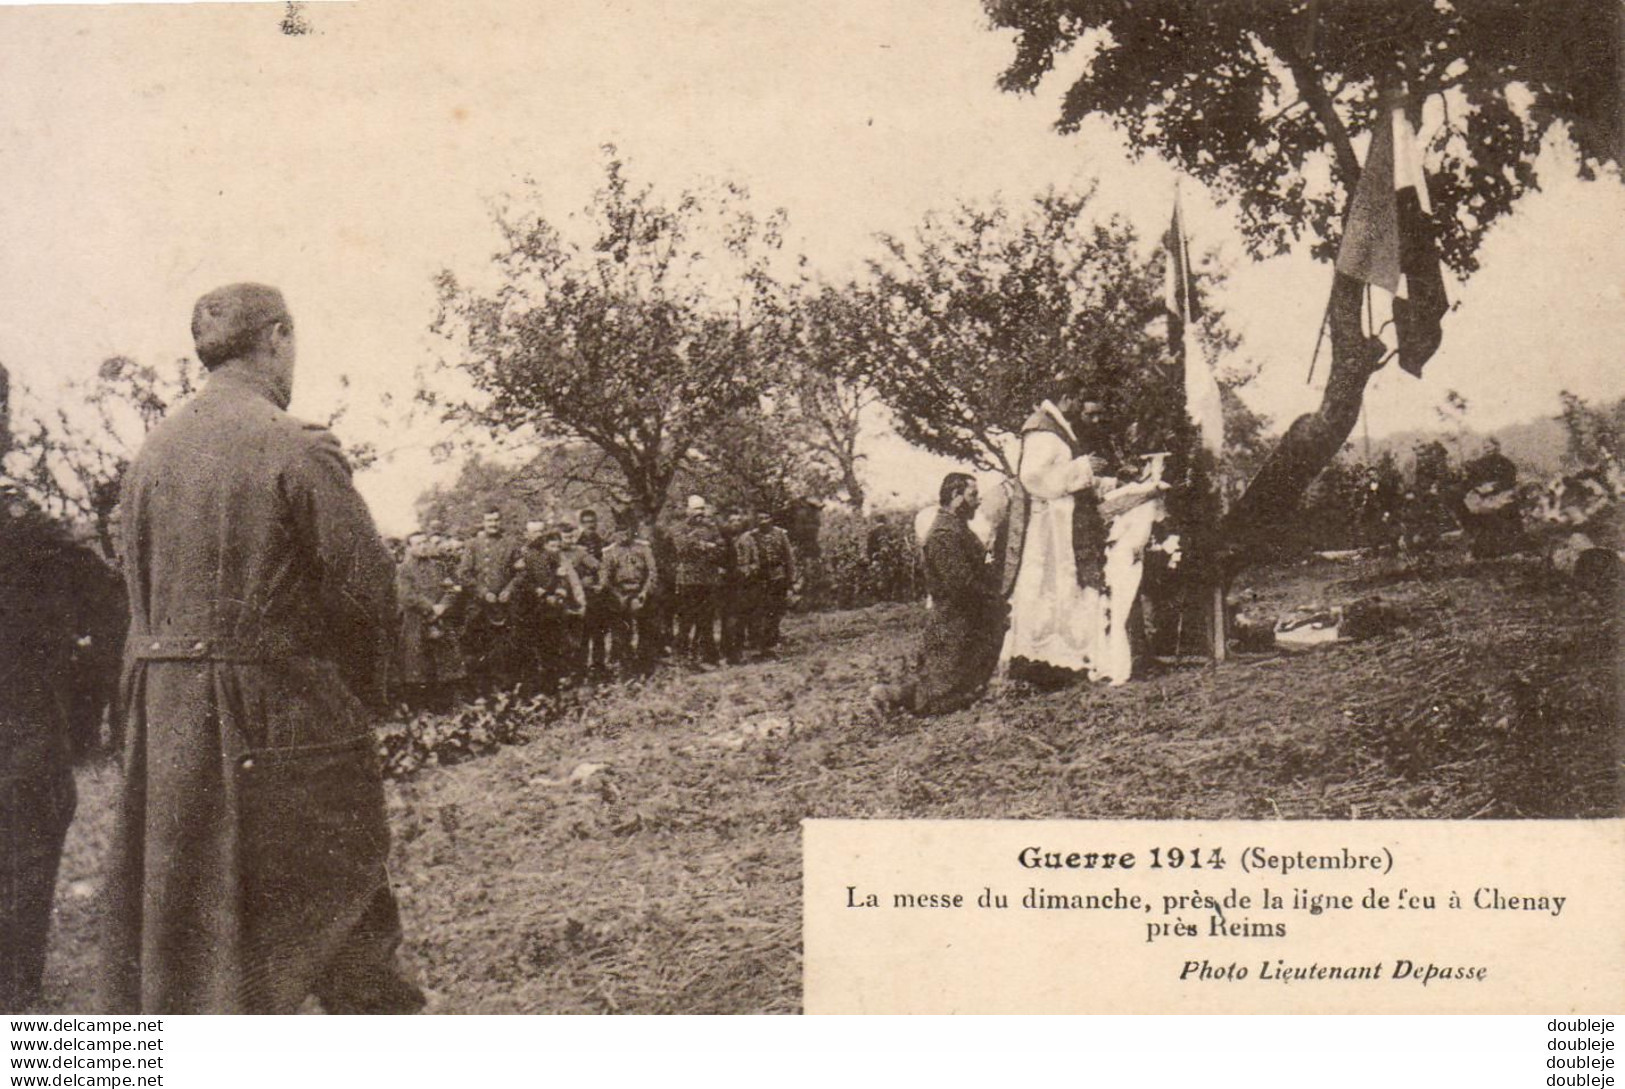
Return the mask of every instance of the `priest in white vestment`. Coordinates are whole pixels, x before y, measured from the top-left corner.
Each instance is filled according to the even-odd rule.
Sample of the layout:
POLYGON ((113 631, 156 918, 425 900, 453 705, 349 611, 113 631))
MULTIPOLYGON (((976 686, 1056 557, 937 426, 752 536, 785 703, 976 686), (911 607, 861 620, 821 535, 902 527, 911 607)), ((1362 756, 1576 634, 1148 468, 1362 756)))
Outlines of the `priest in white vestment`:
POLYGON ((1024 425, 1017 476, 1028 498, 1024 533, 1011 521, 1012 548, 1020 555, 1013 586, 1009 589, 1010 623, 1001 654, 1001 664, 1015 659, 1121 683, 1133 668, 1124 624, 1138 587, 1139 562, 1152 524, 1161 514, 1161 504, 1146 502, 1165 486, 1153 478, 1120 486, 1114 477, 1100 475, 1105 459, 1084 449, 1067 413, 1080 404, 1087 419, 1099 406, 1067 396, 1058 403, 1046 400, 1024 425), (1078 503, 1102 504, 1094 510, 1078 510, 1078 503))
POLYGON ((1076 672, 1092 670, 1098 656, 1102 630, 1100 588, 1080 584, 1074 546, 1074 508, 1080 494, 1092 503, 1095 488, 1115 482, 1097 475, 1104 462, 1099 456, 1082 451, 1067 413, 1076 403, 1070 395, 1057 404, 1046 399, 1024 425, 1018 464, 1018 479, 1029 498, 1025 529, 1019 544, 1019 567, 1010 596, 1010 622, 1001 653, 1001 663, 1016 659, 1076 672))

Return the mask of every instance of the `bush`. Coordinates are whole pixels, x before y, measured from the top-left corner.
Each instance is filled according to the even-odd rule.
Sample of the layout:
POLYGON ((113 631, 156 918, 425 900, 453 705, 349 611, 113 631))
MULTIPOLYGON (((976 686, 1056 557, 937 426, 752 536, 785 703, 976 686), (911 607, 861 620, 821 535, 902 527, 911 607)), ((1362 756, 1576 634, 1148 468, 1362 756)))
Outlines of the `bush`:
POLYGON ((424 767, 459 763, 494 751, 505 745, 523 744, 528 738, 526 727, 543 723, 556 712, 555 702, 541 695, 522 699, 507 691, 489 699, 481 699, 445 712, 418 712, 404 721, 383 726, 376 735, 385 778, 406 779, 424 767))
POLYGON ((818 534, 820 557, 815 569, 807 573, 805 598, 809 608, 823 610, 857 608, 884 602, 916 601, 924 595, 922 562, 913 529, 913 514, 902 511, 863 515, 844 509, 826 511, 818 534))
POLYGON ((1285 554, 1364 548, 1391 548, 1402 544, 1412 554, 1435 549, 1442 535, 1457 526, 1453 512, 1462 489, 1460 471, 1450 462, 1446 448, 1435 442, 1417 446, 1409 472, 1402 472, 1395 457, 1386 451, 1370 466, 1346 454, 1334 459, 1307 490, 1300 511, 1279 531, 1280 543, 1285 554))

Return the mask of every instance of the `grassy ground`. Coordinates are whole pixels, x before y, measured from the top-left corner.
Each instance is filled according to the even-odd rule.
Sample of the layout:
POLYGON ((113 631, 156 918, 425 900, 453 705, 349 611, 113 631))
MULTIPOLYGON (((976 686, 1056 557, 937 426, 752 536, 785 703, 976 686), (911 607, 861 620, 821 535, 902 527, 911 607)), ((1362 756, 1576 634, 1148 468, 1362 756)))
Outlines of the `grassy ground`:
MULTIPOLYGON (((646 683, 611 686, 557 718, 531 725, 527 742, 451 767, 431 767, 389 788, 396 882, 404 915, 408 956, 443 1012, 777 1012, 799 1008, 800 820, 809 817, 1229 818, 1288 819, 1583 817, 1619 814, 1622 796, 1617 694, 1618 608, 1577 594, 1531 561, 1449 562, 1422 575, 1380 563, 1304 565, 1261 572, 1236 588, 1255 613, 1301 604, 1366 602, 1375 632, 1362 640, 1302 653, 1240 656, 1221 665, 1155 666, 1147 679, 1118 689, 1088 688, 1041 694, 1010 688, 961 713, 930 721, 876 717, 863 700, 867 685, 907 657, 922 621, 919 608, 899 605, 796 619, 784 659, 699 675, 667 670, 646 683)), ((89 997, 93 906, 117 771, 104 763, 81 772, 81 806, 64 863, 47 985, 53 1008, 82 1009, 89 997)))

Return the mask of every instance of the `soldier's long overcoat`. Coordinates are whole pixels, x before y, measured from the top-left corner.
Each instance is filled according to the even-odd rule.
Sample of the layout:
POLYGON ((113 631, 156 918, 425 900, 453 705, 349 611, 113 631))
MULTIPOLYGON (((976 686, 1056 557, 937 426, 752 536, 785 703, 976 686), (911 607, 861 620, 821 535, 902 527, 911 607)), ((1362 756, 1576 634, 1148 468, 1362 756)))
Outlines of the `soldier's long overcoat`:
POLYGON ((283 413, 256 375, 232 370, 214 373, 200 395, 152 432, 124 483, 124 549, 132 615, 122 692, 129 723, 124 786, 107 887, 109 926, 104 946, 103 1003, 114 1012, 290 1012, 315 993, 332 1012, 411 1008, 421 997, 382 968, 398 940, 398 914, 384 874, 388 837, 369 706, 380 698, 395 609, 392 567, 333 435, 283 413))
POLYGON ((449 618, 457 597, 444 586, 440 566, 433 557, 408 554, 398 569, 396 586, 401 610, 401 620, 398 652, 402 678, 406 684, 421 685, 443 684, 463 679, 468 673, 449 618), (435 615, 436 606, 444 606, 439 617, 435 615))
POLYGON ((116 686, 118 644, 122 636, 123 591, 114 574, 89 549, 76 544, 17 489, 0 479, 0 1011, 21 1012, 39 1001, 58 865, 75 804, 75 786, 69 760, 97 744, 105 697, 116 686), (112 660, 104 662, 102 646, 112 644, 112 660))

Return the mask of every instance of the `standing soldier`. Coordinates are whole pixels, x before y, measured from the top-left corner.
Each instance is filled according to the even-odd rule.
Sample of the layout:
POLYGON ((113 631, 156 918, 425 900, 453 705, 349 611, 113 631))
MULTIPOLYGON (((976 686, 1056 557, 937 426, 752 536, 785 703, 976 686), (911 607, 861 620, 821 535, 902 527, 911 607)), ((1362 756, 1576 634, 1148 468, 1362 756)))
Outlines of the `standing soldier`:
POLYGON ((609 542, 599 533, 597 512, 591 508, 584 508, 578 512, 578 524, 575 545, 593 554, 594 559, 600 559, 609 542))
POLYGON ((88 650, 103 643, 118 641, 123 607, 118 579, 92 552, 76 543, 10 484, 0 485, 0 807, 0 1011, 21 1012, 39 1004, 56 875, 77 797, 70 762, 95 746, 108 691, 117 686, 117 651, 108 664, 88 650))
POLYGON ((763 656, 776 657, 779 645, 781 624, 797 582, 795 560, 788 533, 773 523, 770 515, 766 511, 759 513, 756 526, 752 531, 758 571, 758 619, 754 634, 756 647, 763 656))
POLYGON ((651 603, 651 622, 653 630, 650 661, 656 653, 662 656, 669 655, 678 644, 676 608, 676 550, 672 534, 651 517, 640 524, 639 537, 649 547, 655 561, 656 580, 651 603))
POLYGON ((504 660, 509 647, 506 629, 517 547, 504 533, 501 511, 492 509, 483 516, 481 529, 464 551, 457 580, 468 595, 463 647, 470 664, 476 695, 486 695, 508 683, 510 670, 504 660))
POLYGON ((293 323, 278 290, 240 283, 205 294, 193 309, 192 332, 209 380, 197 396, 149 434, 124 483, 124 551, 131 620, 126 656, 127 739, 123 788, 106 886, 109 929, 104 946, 104 1005, 114 1013, 292 1013, 314 994, 329 1013, 416 1012, 422 993, 396 972, 400 919, 384 867, 390 845, 371 719, 384 702, 382 687, 396 614, 392 566, 334 436, 287 415, 296 355, 293 323))
POLYGON ((568 672, 572 675, 580 675, 584 682, 588 677, 587 668, 589 661, 588 630, 588 613, 601 587, 600 559, 579 543, 580 528, 566 520, 557 525, 561 540, 561 555, 577 577, 583 595, 582 606, 571 611, 566 623, 566 640, 569 651, 568 672))
POLYGON ((440 580, 441 593, 450 605, 440 621, 440 640, 445 644, 444 653, 458 662, 456 682, 452 689, 463 689, 467 682, 467 660, 463 645, 462 630, 467 605, 465 588, 460 581, 459 574, 463 566, 465 549, 462 540, 447 532, 444 521, 435 518, 430 523, 426 554, 440 580))
POLYGON ((568 638, 570 621, 585 608, 585 594, 574 568, 563 554, 561 533, 539 521, 526 524, 527 541, 521 555, 514 594, 515 610, 521 645, 527 649, 528 665, 526 671, 544 695, 556 695, 562 678, 572 666, 573 645, 568 638))
MULTIPOLYGON (((582 656, 581 667, 586 675, 602 675, 607 672, 606 639, 608 628, 606 609, 607 590, 600 575, 584 585, 587 596, 585 610, 582 620, 582 656)), ((601 563, 607 542, 599 533, 597 512, 589 507, 579 511, 573 551, 580 566, 595 571, 601 563), (591 557, 592 567, 581 562, 581 556, 591 557)))
POLYGON ((653 662, 654 638, 650 604, 658 576, 655 558, 648 544, 636 540, 629 520, 618 527, 615 543, 605 550, 602 558, 601 577, 613 658, 623 670, 647 668, 653 662))
POLYGON ((1399 512, 1402 500, 1399 481, 1391 474, 1382 472, 1379 465, 1367 468, 1358 507, 1359 545, 1376 553, 1389 549, 1396 549, 1401 535, 1399 512))
POLYGON ((406 553, 398 569, 396 586, 401 615, 399 655, 401 677, 409 706, 423 705, 437 711, 448 707, 458 685, 466 678, 466 667, 456 641, 448 637, 450 630, 449 614, 456 604, 456 596, 446 584, 428 536, 416 531, 407 538, 406 553))
POLYGON ((1516 465, 1501 452, 1497 443, 1492 439, 1489 448, 1481 455, 1463 465, 1464 491, 1458 516, 1469 542, 1470 554, 1476 559, 1494 558, 1522 550, 1529 544, 1523 529, 1516 465))
POLYGON ((723 542, 723 563, 718 606, 721 620, 722 656, 729 664, 740 664, 749 645, 756 614, 756 587, 758 567, 754 541, 748 530, 751 519, 748 513, 729 508, 724 514, 721 527, 723 542))
POLYGON ((715 665, 719 659, 716 638, 717 595, 722 576, 723 544, 721 536, 709 518, 705 498, 692 494, 687 501, 688 519, 673 531, 675 558, 675 603, 678 619, 678 645, 689 663, 706 667, 715 665))

